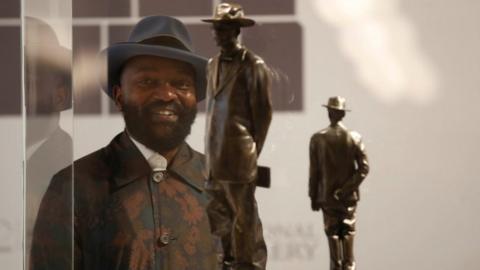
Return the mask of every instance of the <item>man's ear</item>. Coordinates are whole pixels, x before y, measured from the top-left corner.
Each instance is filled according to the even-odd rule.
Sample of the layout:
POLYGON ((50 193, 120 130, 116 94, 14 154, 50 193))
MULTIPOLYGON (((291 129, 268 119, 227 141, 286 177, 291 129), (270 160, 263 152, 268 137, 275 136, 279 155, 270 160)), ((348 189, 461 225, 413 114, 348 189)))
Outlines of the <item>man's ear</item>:
POLYGON ((122 112, 123 97, 124 99, 123 94, 120 85, 114 85, 112 88, 112 96, 116 106, 120 112, 121 110, 122 112))

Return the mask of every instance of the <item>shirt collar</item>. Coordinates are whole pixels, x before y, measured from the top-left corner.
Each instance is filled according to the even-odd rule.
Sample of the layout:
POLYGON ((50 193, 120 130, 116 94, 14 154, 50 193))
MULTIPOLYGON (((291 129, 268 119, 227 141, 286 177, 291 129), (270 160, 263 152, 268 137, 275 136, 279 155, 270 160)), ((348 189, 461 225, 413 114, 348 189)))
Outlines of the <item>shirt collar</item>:
POLYGON ((236 55, 242 54, 242 56, 244 51, 244 47, 239 44, 237 44, 236 49, 228 53, 221 51, 220 55, 220 59, 223 61, 232 61, 238 56, 236 55))
MULTIPOLYGON (((156 155, 155 159, 161 159, 160 163, 163 163, 165 167, 160 169, 166 170, 168 163, 165 157, 164 157, 160 154, 146 147, 146 146, 139 142, 130 135, 127 130, 127 132, 126 132, 128 136, 137 148, 141 153, 144 158, 148 161, 152 158, 152 156, 156 155)), ((156 168, 151 168, 154 169, 156 168)))

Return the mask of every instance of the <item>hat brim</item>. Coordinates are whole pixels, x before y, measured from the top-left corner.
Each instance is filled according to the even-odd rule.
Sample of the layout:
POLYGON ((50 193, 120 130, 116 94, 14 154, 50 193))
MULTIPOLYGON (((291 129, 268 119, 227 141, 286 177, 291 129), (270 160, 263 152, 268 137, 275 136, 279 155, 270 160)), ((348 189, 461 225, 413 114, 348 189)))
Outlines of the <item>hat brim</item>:
POLYGON ((113 98, 113 86, 119 82, 120 70, 126 61, 136 56, 146 55, 162 57, 177 60, 191 64, 194 68, 196 81, 195 80, 196 95, 197 103, 205 99, 206 87, 206 73, 207 59, 197 55, 188 51, 173 48, 159 45, 151 45, 125 42, 127 43, 117 43, 104 50, 100 54, 100 58, 103 63, 104 70, 102 74, 108 74, 101 76, 100 81, 103 91, 111 98, 113 98), (108 66, 104 65, 108 62, 108 66))
POLYGON ((323 104, 322 106, 328 108, 328 109, 332 109, 340 111, 350 112, 352 110, 348 109, 343 109, 336 107, 331 106, 323 104))
POLYGON ((241 27, 249 27, 255 25, 255 21, 251 19, 247 18, 238 18, 236 19, 202 19, 203 22, 212 23, 220 23, 233 24, 237 24, 241 27))

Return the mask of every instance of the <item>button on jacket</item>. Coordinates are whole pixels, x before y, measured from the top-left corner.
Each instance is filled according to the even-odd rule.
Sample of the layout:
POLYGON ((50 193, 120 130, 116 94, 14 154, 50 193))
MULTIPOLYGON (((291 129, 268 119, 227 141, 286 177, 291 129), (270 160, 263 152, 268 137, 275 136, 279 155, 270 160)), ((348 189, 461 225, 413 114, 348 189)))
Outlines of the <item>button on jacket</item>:
POLYGON ((338 200, 334 196, 335 191, 340 190, 340 201, 347 203, 356 203, 359 199, 359 186, 368 173, 369 167, 364 145, 362 142, 360 134, 354 131, 348 131, 340 122, 337 125, 328 127, 313 135, 310 141, 310 166, 309 195, 315 202, 321 206, 334 205, 338 204, 338 200))
MULTIPOLYGON (((126 133, 121 133, 106 147, 74 162, 74 259, 75 269, 94 270, 125 270, 129 269, 142 270, 166 269, 177 270, 210 270, 218 268, 218 257, 217 242, 210 233, 209 221, 205 209, 207 201, 203 188, 206 177, 202 155, 194 151, 185 142, 181 145, 176 155, 167 169, 164 180, 157 182, 152 177, 152 169, 126 133)), ((34 238, 32 250, 31 269, 48 269, 59 270, 72 269, 71 242, 72 231, 71 194, 71 167, 60 172, 54 177, 41 205, 37 223, 34 230, 34 238)))

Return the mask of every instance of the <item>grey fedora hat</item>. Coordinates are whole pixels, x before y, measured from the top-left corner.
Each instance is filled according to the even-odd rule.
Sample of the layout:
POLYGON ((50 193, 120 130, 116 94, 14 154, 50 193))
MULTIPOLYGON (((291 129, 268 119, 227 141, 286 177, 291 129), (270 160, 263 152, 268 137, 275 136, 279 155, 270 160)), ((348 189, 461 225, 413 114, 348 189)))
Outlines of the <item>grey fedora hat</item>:
POLYGON ((167 16, 150 16, 144 18, 136 24, 129 36, 128 41, 114 44, 104 50, 100 54, 101 60, 107 63, 107 75, 100 79, 103 90, 112 98, 112 90, 113 86, 119 84, 121 71, 125 62, 135 56, 146 55, 157 56, 182 61, 192 65, 196 73, 196 83, 195 81, 197 102, 201 101, 205 98, 206 84, 206 71, 207 59, 194 53, 190 36, 184 24, 175 18, 167 16))

